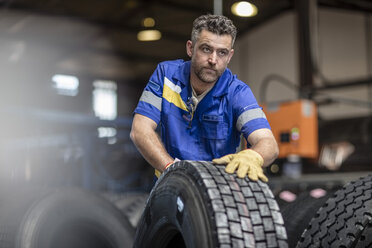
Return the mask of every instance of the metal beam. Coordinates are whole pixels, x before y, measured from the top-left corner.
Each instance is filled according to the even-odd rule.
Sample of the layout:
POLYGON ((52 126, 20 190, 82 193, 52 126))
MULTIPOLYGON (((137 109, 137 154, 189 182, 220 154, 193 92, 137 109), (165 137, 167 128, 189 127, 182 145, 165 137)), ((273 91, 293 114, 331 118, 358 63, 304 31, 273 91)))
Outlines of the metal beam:
POLYGON ((372 85, 372 78, 365 78, 363 79, 359 79, 352 81, 346 81, 342 82, 342 81, 336 83, 334 82, 325 86, 317 87, 313 88, 313 90, 318 91, 328 90, 333 89, 346 88, 360 86, 372 85))
POLYGON ((196 15, 200 15, 198 14, 203 13, 211 12, 213 10, 211 9, 206 9, 199 5, 197 5, 185 4, 173 1, 167 0, 158 0, 154 1, 154 4, 161 5, 163 5, 163 7, 173 8, 178 10, 180 11, 184 11, 195 12, 196 15))
POLYGON ((214 9, 213 14, 218 15, 223 15, 223 0, 214 0, 213 9, 213 11, 214 9))
POLYGON ((313 74, 314 70, 313 66, 311 44, 311 26, 310 22, 311 14, 311 5, 314 0, 298 0, 295 2, 295 6, 297 14, 297 19, 298 27, 297 25, 298 37, 299 59, 299 98, 309 98, 310 90, 313 86, 313 74))
POLYGON ((372 2, 368 1, 358 0, 319 0, 319 6, 324 7, 329 7, 334 8, 345 9, 354 11, 363 12, 369 13, 372 12, 372 2))

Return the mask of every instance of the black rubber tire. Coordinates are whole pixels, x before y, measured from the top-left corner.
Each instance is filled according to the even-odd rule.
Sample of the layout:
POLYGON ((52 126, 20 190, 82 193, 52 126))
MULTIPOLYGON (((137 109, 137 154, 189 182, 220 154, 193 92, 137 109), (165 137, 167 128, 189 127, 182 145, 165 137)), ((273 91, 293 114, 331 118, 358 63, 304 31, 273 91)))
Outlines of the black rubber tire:
POLYGON ((146 203, 149 193, 147 192, 138 192, 116 193, 108 192, 103 194, 103 196, 115 205, 127 218, 131 224, 134 229, 136 229, 144 207, 146 203))
POLYGON ((47 195, 51 193, 51 190, 45 189, 36 189, 32 187, 25 187, 17 185, 16 189, 14 185, 1 184, 0 189, 0 248, 14 248, 18 229, 19 229, 24 215, 33 203, 40 200, 47 195))
POLYGON ((232 247, 287 247, 286 234, 283 220, 277 203, 268 185, 260 181, 254 182, 244 179, 237 178, 235 174, 228 174, 224 171, 225 167, 202 161, 181 161, 172 165, 159 179, 151 192, 137 229, 134 245, 135 248, 165 248, 176 247, 199 248, 232 247))
POLYGON ((332 198, 328 199, 324 206, 320 208, 316 215, 311 221, 309 225, 302 235, 297 247, 341 247, 345 248, 358 247, 371 247, 371 243, 372 207, 372 175, 358 179, 347 184, 341 189, 336 192, 332 198))
POLYGON ((309 223, 321 206, 323 206, 327 199, 335 192, 331 190, 327 192, 325 196, 317 198, 311 196, 308 191, 303 192, 298 195, 295 201, 286 204, 285 206, 281 207, 281 211, 284 221, 288 237, 288 243, 289 247, 295 247, 301 237, 301 235, 309 224, 309 223))
MULTIPOLYGON (((18 199, 12 203, 18 202, 20 204, 30 204, 18 209, 23 211, 16 211, 8 210, 12 215, 2 219, 7 220, 8 224, 3 222, 0 229, 6 238, 0 241, 1 247, 32 248, 60 248, 64 247, 75 248, 81 247, 100 248, 126 248, 133 245, 134 230, 121 212, 107 200, 93 193, 78 189, 58 189, 54 190, 48 190, 42 193, 38 192, 25 201, 18 199)), ((7 206, 12 207, 13 203, 7 206)), ((0 213, 4 210, 0 208, 0 213)))

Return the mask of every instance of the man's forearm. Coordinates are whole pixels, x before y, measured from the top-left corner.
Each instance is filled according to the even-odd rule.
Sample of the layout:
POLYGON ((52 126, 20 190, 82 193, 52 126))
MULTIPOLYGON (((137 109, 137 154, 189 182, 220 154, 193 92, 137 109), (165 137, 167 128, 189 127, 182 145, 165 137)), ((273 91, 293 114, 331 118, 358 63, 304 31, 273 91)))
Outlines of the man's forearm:
POLYGON ((150 130, 146 132, 141 132, 131 131, 131 138, 135 145, 142 155, 151 166, 158 170, 162 172, 165 165, 174 160, 167 152, 164 147, 159 137, 155 131, 150 130))
POLYGON ((264 164, 263 165, 264 167, 270 165, 277 157, 279 152, 277 144, 274 139, 268 138, 262 138, 258 143, 250 148, 254 150, 262 156, 264 160, 264 164))

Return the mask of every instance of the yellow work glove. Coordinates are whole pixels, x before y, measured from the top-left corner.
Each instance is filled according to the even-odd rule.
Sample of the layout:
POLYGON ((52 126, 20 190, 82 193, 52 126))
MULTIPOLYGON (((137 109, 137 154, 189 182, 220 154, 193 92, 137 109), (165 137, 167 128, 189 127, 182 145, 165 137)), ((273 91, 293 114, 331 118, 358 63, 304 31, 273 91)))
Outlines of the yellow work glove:
POLYGON ((241 178, 248 176, 251 180, 256 181, 260 179, 265 182, 268 182, 268 178, 264 175, 262 167, 264 161, 261 155, 255 151, 251 149, 247 149, 236 153, 227 155, 217 159, 213 159, 212 162, 216 164, 227 164, 225 171, 228 173, 234 173, 237 169, 237 176, 241 178))

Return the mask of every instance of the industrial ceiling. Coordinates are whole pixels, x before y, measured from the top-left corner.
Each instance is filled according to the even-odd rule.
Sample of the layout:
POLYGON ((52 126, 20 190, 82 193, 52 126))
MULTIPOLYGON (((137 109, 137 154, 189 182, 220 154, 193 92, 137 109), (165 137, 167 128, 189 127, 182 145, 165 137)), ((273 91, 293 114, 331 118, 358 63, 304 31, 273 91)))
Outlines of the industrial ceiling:
MULTIPOLYGON (((82 21, 100 27, 101 32, 91 35, 77 34, 84 38, 81 47, 85 49, 93 49, 103 54, 112 54, 128 61, 138 69, 135 77, 139 77, 145 73, 148 68, 163 60, 186 58, 185 49, 185 43, 189 38, 193 19, 202 14, 214 12, 214 1, 208 0, 104 0, 0 0, 0 9, 3 14, 13 10, 36 15, 57 18, 62 18, 66 17, 70 20, 82 21), (142 29, 141 20, 149 16, 153 17, 156 22, 155 26, 162 34, 162 38, 157 41, 143 42, 137 41, 137 33, 142 29), (105 46, 100 42, 104 38, 110 41, 111 47, 105 46), (141 71, 141 66, 146 68, 141 71), (149 67, 143 66, 145 63, 149 67)), ((252 30, 259 25, 284 12, 296 8, 296 0, 252 0, 251 2, 257 6, 259 14, 250 18, 237 17, 232 14, 230 8, 236 0, 224 0, 223 5, 223 14, 232 19, 237 27, 240 35, 252 30)), ((372 3, 367 0, 318 0, 319 6, 350 9, 368 12, 372 12, 372 3)), ((47 38, 38 38, 51 42, 68 44, 70 39, 76 39, 76 33, 65 39, 60 39, 64 28, 57 25, 48 28, 47 38)), ((25 28, 24 33, 34 36, 46 36, 34 28, 25 28)), ((20 22, 25 21, 20 18, 20 22)))

